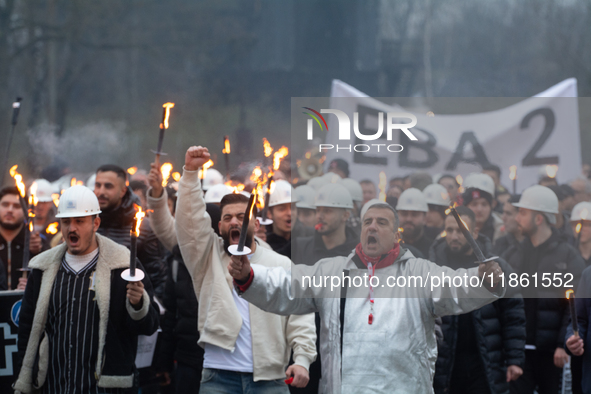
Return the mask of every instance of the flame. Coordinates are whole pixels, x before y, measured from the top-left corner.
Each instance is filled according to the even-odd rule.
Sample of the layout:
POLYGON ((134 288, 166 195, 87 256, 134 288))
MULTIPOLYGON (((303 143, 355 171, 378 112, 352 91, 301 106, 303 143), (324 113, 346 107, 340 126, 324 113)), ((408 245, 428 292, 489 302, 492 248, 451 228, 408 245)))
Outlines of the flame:
POLYGON ((10 174, 14 179, 20 195, 23 198, 27 197, 26 196, 26 190, 25 185, 22 180, 23 179, 21 174, 20 174, 16 171, 18 166, 19 165, 14 165, 10 170, 10 174))
POLYGON ((557 174, 558 168, 558 166, 556 165, 546 165, 545 169, 546 173, 549 178, 555 178, 557 174))
POLYGON ((146 215, 144 211, 143 212, 141 206, 134 204, 134 209, 135 207, 137 211, 135 215, 136 223, 135 229, 135 233, 136 237, 139 237, 140 233, 140 228, 142 220, 145 216, 146 215))
POLYGON ((263 174, 262 170, 261 170, 260 166, 258 166, 254 168, 252 173, 250 177, 250 180, 254 181, 252 182, 258 183, 263 174))
POLYGON ((75 186, 77 183, 77 179, 74 177, 71 179, 70 186, 75 186))
POLYGON ((273 154, 273 168, 274 170, 278 170, 281 162, 283 158, 285 158, 289 153, 289 151, 287 147, 283 146, 273 154))
POLYGON ((168 102, 168 103, 163 104, 163 108, 165 108, 165 113, 164 117, 163 122, 160 127, 168 130, 169 124, 170 109, 174 107, 175 104, 173 103, 168 102))
POLYGON ((515 165, 513 165, 509 167, 510 172, 509 176, 510 180, 515 180, 517 177, 517 166, 515 165))
POLYGON ((258 198, 259 197, 257 191, 256 187, 252 192, 251 194, 254 194, 253 202, 250 208, 249 213, 249 219, 252 219, 253 216, 252 215, 254 208, 256 204, 255 202, 258 198))
POLYGON ((380 191, 378 199, 381 201, 385 202, 386 200, 386 188, 387 182, 386 175, 384 171, 379 172, 379 182, 378 187, 380 191))
POLYGON ((177 182, 179 182, 181 178, 181 174, 178 172, 173 172, 172 174, 172 178, 177 182))
POLYGON ((245 186, 245 185, 240 183, 236 185, 233 185, 232 181, 227 181, 229 182, 223 183, 227 186, 233 190, 231 191, 235 194, 238 194, 242 192, 244 190, 245 186))
POLYGON ((36 196, 38 184, 35 182, 34 181, 29 190, 29 205, 35 206, 36 208, 38 201, 37 196, 36 196))
POLYGON ((444 230, 440 235, 442 238, 447 236, 447 232, 444 230))
POLYGON ((163 179, 162 182, 162 187, 166 187, 168 183, 168 180, 170 176, 173 166, 172 164, 167 162, 167 163, 162 164, 161 169, 160 168, 163 179))
POLYGON ((32 233, 34 230, 34 224, 32 220, 29 223, 29 231, 32 233))
POLYGON ((572 289, 570 289, 565 292, 566 299, 570 299, 571 294, 572 295, 574 295, 574 290, 572 289))
POLYGON ((460 215, 457 216, 461 219, 460 220, 468 231, 470 231, 469 227, 460 215))
POLYGON ((77 181, 76 184, 77 185, 83 186, 84 184, 85 183, 81 180, 79 181, 77 181))
POLYGON ((60 206, 59 205, 60 194, 56 193, 53 193, 52 196, 53 202, 56 207, 60 206))
POLYGON ((582 228, 582 224, 580 221, 576 226, 576 234, 579 234, 582 228))
POLYGON ((464 191, 464 189, 462 185, 463 183, 463 179, 461 175, 457 175, 456 178, 457 183, 460 185, 459 190, 460 193, 463 193, 464 191))
POLYGON ((230 154, 231 152, 230 144, 228 136, 225 136, 224 139, 224 148, 222 152, 224 154, 230 154))
POLYGON ((210 168, 214 164, 212 160, 210 158, 210 160, 203 164, 202 169, 200 176, 200 179, 205 179, 206 173, 208 168, 210 168))
POLYGON ((54 223, 49 224, 46 229, 46 232, 50 234, 55 235, 58 231, 58 222, 54 222, 54 223))
POLYGON ((322 164, 323 164, 326 159, 326 156, 322 156, 319 160, 319 163, 322 164))
POLYGON ((272 154, 273 150, 273 149, 270 144, 266 138, 263 138, 264 152, 265 157, 269 157, 272 154))
POLYGON ((398 230, 398 232, 403 233, 404 231, 405 230, 401 227, 399 227, 398 230))
POLYGON ((311 152, 306 152, 305 157, 306 159, 310 159, 311 157, 311 152))
POLYGON ((129 174, 133 176, 137 171, 139 169, 135 166, 128 168, 127 171, 129 174))

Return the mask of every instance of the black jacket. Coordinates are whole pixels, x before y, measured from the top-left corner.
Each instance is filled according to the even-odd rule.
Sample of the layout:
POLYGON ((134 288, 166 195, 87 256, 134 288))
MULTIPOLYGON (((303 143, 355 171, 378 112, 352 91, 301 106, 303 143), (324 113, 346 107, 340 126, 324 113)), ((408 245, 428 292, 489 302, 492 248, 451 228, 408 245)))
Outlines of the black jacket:
POLYGON ((499 238, 494 242, 493 253, 496 256, 502 256, 509 248, 514 247, 518 249, 520 248, 520 244, 516 237, 512 233, 507 233, 507 234, 499 238))
POLYGON ((7 286, 6 269, 3 261, 0 258, 0 291, 4 290, 8 290, 7 286))
POLYGON ((285 239, 285 238, 275 234, 272 230, 272 226, 267 226, 267 237, 266 241, 271 247, 274 251, 291 259, 292 257, 292 240, 301 237, 311 236, 314 235, 314 229, 307 227, 297 220, 292 230, 290 239, 285 239))
MULTIPOLYGON (((417 249, 421 253, 421 257, 425 257, 429 256, 429 251, 435 239, 429 237, 424 231, 423 234, 419 239, 412 243, 409 243, 403 240, 401 243, 404 247, 411 246, 417 249)), ((419 257, 416 254, 415 257, 419 257)))
POLYGON ((164 371, 172 372, 175 360, 196 369, 202 369, 203 365, 204 350, 197 343, 199 339, 199 334, 197 330, 198 318, 198 304, 191 277, 184 263, 178 244, 168 258, 168 273, 165 292, 163 301, 166 311, 161 321, 162 332, 161 343, 161 367, 164 371))
MULTIPOLYGON (((8 269, 7 265, 9 260, 9 254, 10 252, 11 270, 11 290, 17 289, 18 281, 22 276, 23 272, 19 270, 23 267, 23 254, 25 239, 25 227, 23 226, 15 238, 9 243, 0 234, 0 260, 6 264, 3 266, 5 278, 8 278, 8 269)), ((42 252, 49 249, 49 245, 42 242, 42 252)), ((36 255, 30 252, 30 257, 31 259, 36 255)))
POLYGON ((317 232, 313 236, 298 238, 292 241, 293 246, 292 259, 295 264, 313 265, 320 259, 338 256, 348 256, 355 248, 359 242, 359 237, 353 229, 346 226, 345 228, 346 238, 345 243, 337 246, 330 250, 326 249, 321 235, 317 232))
POLYGON ((585 266, 583 259, 577 251, 560 235, 559 231, 553 228, 551 238, 535 248, 527 236, 520 246, 512 246, 502 256, 512 267, 517 274, 527 276, 530 280, 531 285, 521 290, 525 300, 526 317, 527 343, 535 346, 538 351, 553 353, 557 347, 564 348, 565 335, 569 317, 568 305, 565 296, 565 287, 542 287, 544 274, 553 278, 555 273, 564 280, 572 275, 572 279, 569 284, 576 288, 581 274, 585 266), (534 287, 533 274, 537 274, 538 285, 534 287))
MULTIPOLYGON (((166 265, 164 259, 165 251, 152 229, 148 218, 143 218, 140 228, 140 235, 137 242, 137 257, 145 268, 146 272, 152 283, 156 295, 160 300, 163 297, 166 280, 166 265)), ((131 243, 130 232, 136 211, 133 204, 140 204, 139 198, 128 188, 120 206, 112 211, 104 211, 100 214, 101 222, 98 233, 109 238, 114 241, 129 248, 131 243)))
MULTIPOLYGON (((525 317, 523 300, 517 292, 511 291, 505 297, 463 316, 471 317, 463 321, 473 325, 472 339, 475 343, 460 343, 467 338, 458 337, 460 316, 446 316, 442 318, 442 327, 444 340, 438 345, 438 356, 434 381, 434 388, 436 393, 443 393, 449 391, 458 346, 465 348, 472 348, 477 352, 485 371, 487 383, 491 394, 509 393, 509 385, 506 381, 506 368, 510 365, 523 366, 525 359, 524 347, 525 343, 525 317)), ((445 237, 435 241, 430 253, 430 260, 439 265, 446 266, 454 269, 474 267, 475 255, 467 256, 459 256, 452 254, 447 245, 445 237)), ((481 235, 477 240, 486 257, 492 257, 492 244, 488 238, 481 235)), ((506 276, 513 272, 505 261, 497 259, 506 276)))
MULTIPOLYGON (((127 387, 119 381, 125 377, 136 376, 135 359, 137 348, 137 335, 152 335, 158 328, 158 316, 157 307, 153 300, 153 288, 147 275, 143 280, 145 292, 141 308, 136 318, 131 317, 127 304, 127 282, 121 278, 121 273, 129 267, 129 255, 122 254, 119 246, 107 240, 99 238, 99 259, 97 263, 95 287, 96 297, 101 313, 101 320, 97 325, 97 330, 103 320, 103 311, 107 312, 106 316, 107 320, 102 358, 101 379, 118 387, 127 387), (102 276, 111 280, 100 280, 102 276), (101 306, 101 299, 106 303, 101 306)), ((50 295, 53 286, 41 287, 42 281, 51 279, 52 266, 59 265, 66 249, 66 245, 61 245, 37 256, 37 268, 30 273, 21 308, 19 320, 18 347, 18 370, 32 367, 33 379, 36 375, 36 363, 32 366, 26 366, 23 362, 30 340, 37 344, 32 357, 39 359, 40 349, 39 341, 44 329, 44 322, 37 320, 42 314, 35 315, 36 308, 44 306, 48 308, 47 302, 41 301, 50 298, 40 293, 46 288, 50 295)), ((22 388, 27 387, 31 383, 18 374, 19 380, 15 384, 22 388)), ((142 269, 141 263, 138 262, 138 268, 142 269)))

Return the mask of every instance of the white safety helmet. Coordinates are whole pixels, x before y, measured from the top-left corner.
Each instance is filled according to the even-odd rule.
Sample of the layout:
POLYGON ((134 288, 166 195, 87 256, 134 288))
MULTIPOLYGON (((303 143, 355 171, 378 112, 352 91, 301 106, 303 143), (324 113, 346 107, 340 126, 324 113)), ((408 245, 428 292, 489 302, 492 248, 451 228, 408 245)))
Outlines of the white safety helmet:
POLYGON ((358 202, 363 202, 363 191, 360 185, 356 180, 350 178, 346 178, 342 180, 341 185, 343 185, 349 192, 353 201, 358 202))
POLYGON ((584 201, 579 203, 574 206, 571 215, 570 221, 591 220, 591 202, 584 201))
POLYGON ((534 211, 538 211, 547 214, 548 221, 552 224, 556 224, 556 218, 554 215, 559 213, 559 202, 557 196, 550 188, 539 185, 535 185, 526 189, 522 194, 518 203, 513 203, 512 205, 519 208, 529 209, 534 211))
POLYGON ((100 214, 101 212, 98 200, 96 196, 92 190, 85 186, 79 185, 75 185, 65 190, 61 196, 59 201, 59 205, 57 211, 56 218, 66 218, 90 216, 100 214))
POLYGON ((275 182, 274 183, 274 188, 272 193, 269 199, 269 207, 273 207, 273 206, 295 202, 296 201, 295 194, 293 192, 293 188, 290 183, 284 180, 280 180, 275 182), (294 195, 294 199, 292 201, 292 195, 294 195))
POLYGON ((316 177, 311 179, 307 182, 307 185, 311 187, 316 191, 320 189, 326 182, 324 178, 320 177, 316 177))
POLYGON ((428 204, 448 207, 450 204, 450 198, 448 193, 445 187, 439 184, 435 183, 427 186, 423 191, 424 196, 427 203, 428 204))
POLYGON ((33 182, 33 184, 29 190, 33 190, 33 185, 36 185, 36 189, 35 194, 38 202, 52 202, 53 200, 52 193, 53 195, 53 187, 50 182, 44 179, 38 179, 33 182))
POLYGON ((223 197, 228 194, 232 194, 232 189, 222 183, 223 184, 218 184, 214 185, 208 189, 206 193, 204 199, 206 203, 220 203, 223 197))
POLYGON ((481 173, 472 173, 467 176, 462 185, 466 191, 468 188, 475 188, 490 194, 493 198, 495 195, 495 185, 493 179, 489 175, 481 173))
POLYGON ((425 197, 422 192, 418 189, 414 188, 409 188, 404 191, 400 196, 397 203, 396 210, 399 211, 411 211, 428 212, 428 206, 425 197))
POLYGON ((353 201, 350 194, 344 186, 340 184, 326 184, 316 192, 315 201, 315 207, 329 207, 336 208, 353 209, 353 201))
POLYGON ((296 208, 310 209, 315 210, 315 199, 316 191, 311 187, 307 185, 302 185, 297 187, 296 186, 294 193, 298 200, 296 204, 296 208))
POLYGON ((95 173, 91 175, 86 182, 86 186, 92 190, 94 190, 95 183, 96 177, 96 173, 95 173))
POLYGON ((322 177, 319 177, 326 183, 331 183, 336 184, 334 183, 339 183, 343 180, 342 179, 338 174, 331 172, 327 172, 329 173, 325 173, 322 177))
MULTIPOLYGON (((206 169, 206 171, 202 189, 206 191, 213 186, 219 184, 223 183, 224 179, 221 173, 217 170, 213 168, 206 169)), ((198 172, 199 179, 201 179, 202 168, 198 172)))

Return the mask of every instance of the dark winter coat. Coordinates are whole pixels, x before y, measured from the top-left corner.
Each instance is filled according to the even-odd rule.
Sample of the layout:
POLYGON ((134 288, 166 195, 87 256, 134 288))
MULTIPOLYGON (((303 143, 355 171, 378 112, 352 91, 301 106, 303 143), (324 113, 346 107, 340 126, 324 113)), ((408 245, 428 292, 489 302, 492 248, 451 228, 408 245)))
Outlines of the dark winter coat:
POLYGON ((519 241, 517 239, 513 234, 508 233, 503 236, 498 238, 494 243, 493 250, 493 254, 496 256, 502 256, 509 248, 514 247, 519 249, 520 245, 519 241))
MULTIPOLYGON (((23 266, 23 254, 25 239, 25 227, 23 226, 15 238, 9 243, 0 234, 0 259, 5 263, 4 267, 4 275, 8 280, 8 269, 7 265, 9 260, 11 261, 11 290, 17 289, 18 281, 22 276, 23 272, 20 270, 23 266), (10 254, 10 259, 8 258, 10 254)), ((42 242, 42 247, 41 252, 49 249, 49 245, 42 242)), ((31 252, 30 257, 31 259, 36 255, 31 252)))
POLYGON ((530 281, 531 285, 521 290, 525 300, 526 315, 531 316, 530 325, 526 330, 531 337, 528 344, 534 345, 538 351, 554 353, 557 347, 563 348, 569 316, 568 306, 565 296, 565 287, 543 287, 542 282, 544 275, 554 277, 554 273, 560 274, 564 282, 572 273, 572 280, 568 283, 576 288, 585 264, 579 253, 560 235, 559 231, 553 228, 552 234, 548 240, 534 248, 529 238, 526 237, 520 246, 512 246, 502 256, 511 266, 518 275, 526 274, 530 281), (533 274, 537 274, 538 286, 533 285, 533 274))
POLYGON ((355 248, 359 242, 359 237, 353 229, 349 227, 345 227, 346 238, 345 243, 337 246, 330 250, 326 249, 321 235, 316 232, 313 236, 298 238, 292 241, 293 248, 292 255, 292 259, 295 264, 300 264, 313 265, 319 260, 325 258, 339 256, 348 256, 355 248))
MULTIPOLYGON (((140 228, 140 235, 137 241, 137 257, 145 268, 147 274, 150 278, 156 295, 160 300, 163 297, 166 280, 166 265, 164 260, 165 252, 152 229, 148 218, 143 218, 140 228)), ((121 205, 113 211, 104 211, 100 214, 101 222, 98 233, 109 238, 114 241, 129 248, 131 243, 130 232, 136 212, 134 204, 140 205, 139 198, 128 188, 125 195, 123 196, 121 205)))
MULTIPOLYGON (((144 292, 141 310, 134 310, 127 298, 127 282, 121 278, 121 273, 129 267, 130 252, 105 237, 97 236, 99 252, 95 275, 95 288, 100 317, 98 325, 99 333, 99 344, 96 377, 99 387, 108 388, 129 388, 133 387, 137 372, 135 365, 138 335, 151 335, 158 329, 158 316, 157 307, 153 300, 153 289, 148 277, 143 278, 144 292)), ((47 320, 48 305, 55 278, 66 250, 66 245, 62 244, 38 256, 30 263, 32 271, 29 277, 20 312, 18 345, 20 370, 17 381, 14 386, 15 390, 25 393, 33 392, 36 381, 41 386, 43 382, 38 382, 39 371, 47 368, 49 358, 47 341, 42 340, 44 330, 47 320), (38 369, 38 364, 44 368, 38 369)))
MULTIPOLYGON (((469 314, 474 327, 475 347, 478 351, 486 376, 487 383, 491 394, 509 393, 509 385, 506 381, 506 370, 509 365, 523 366, 525 359, 524 347, 525 343, 525 321, 524 304, 520 294, 514 291, 508 291, 505 297, 474 311, 469 314)), ((434 381, 434 388, 436 393, 444 393, 449 391, 458 343, 464 338, 458 338, 459 316, 444 316, 442 320, 443 340, 438 347, 438 356, 434 381)), ((450 252, 444 237, 435 241, 430 253, 430 260, 437 264, 455 269, 473 267, 476 258, 474 254, 460 258, 450 252)), ((486 257, 492 257, 492 244, 488 238, 481 235, 477 240, 486 257)), ((497 259, 506 276, 513 272, 505 261, 497 259)))

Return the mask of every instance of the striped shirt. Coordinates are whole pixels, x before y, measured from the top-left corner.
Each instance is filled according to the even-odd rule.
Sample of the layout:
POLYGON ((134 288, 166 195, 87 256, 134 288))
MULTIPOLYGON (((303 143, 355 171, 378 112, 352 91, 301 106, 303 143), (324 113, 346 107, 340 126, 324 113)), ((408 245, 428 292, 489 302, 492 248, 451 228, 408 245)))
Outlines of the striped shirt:
POLYGON ((118 393, 124 390, 98 388, 95 376, 99 339, 99 309, 95 298, 94 281, 95 270, 98 259, 98 253, 87 265, 78 271, 71 268, 64 257, 54 283, 50 299, 46 332, 49 342, 49 363, 46 381, 43 387, 43 393, 75 394, 73 393, 118 393))

